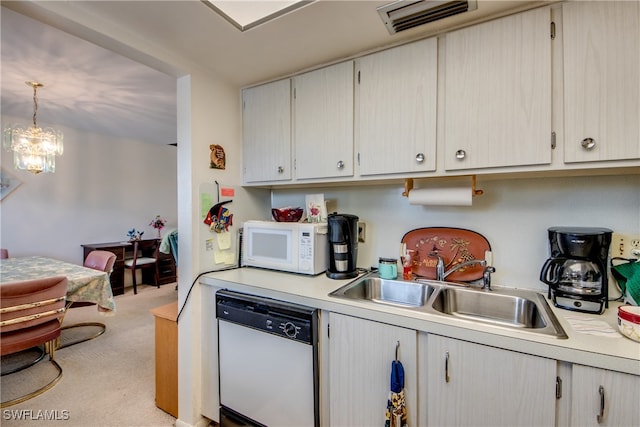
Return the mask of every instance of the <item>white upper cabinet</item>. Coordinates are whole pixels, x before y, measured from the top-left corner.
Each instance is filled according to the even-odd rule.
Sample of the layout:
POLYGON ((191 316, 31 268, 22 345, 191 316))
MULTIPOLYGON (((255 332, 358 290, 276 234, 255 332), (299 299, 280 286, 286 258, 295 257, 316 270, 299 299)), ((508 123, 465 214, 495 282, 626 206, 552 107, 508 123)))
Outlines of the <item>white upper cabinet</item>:
POLYGON ((243 90, 243 178, 245 183, 292 180, 291 135, 291 86, 289 78, 267 84, 243 90))
POLYGON ((436 167, 437 56, 437 39, 435 37, 369 55, 357 60, 358 78, 356 85, 357 106, 356 111, 356 136, 360 175, 368 175, 434 171, 436 167))
POLYGON ((353 176, 353 98, 353 61, 348 61, 299 75, 294 77, 294 140, 296 179, 329 178, 353 176))
POLYGON ((549 164, 551 160, 551 94, 551 42, 550 29, 551 21, 549 8, 540 8, 445 34, 445 79, 444 110, 445 169, 452 170, 493 167, 549 164))
POLYGON ((640 3, 636 1, 612 1, 608 2, 569 2, 562 5, 564 76, 565 162, 575 162, 633 159, 640 158, 640 3))

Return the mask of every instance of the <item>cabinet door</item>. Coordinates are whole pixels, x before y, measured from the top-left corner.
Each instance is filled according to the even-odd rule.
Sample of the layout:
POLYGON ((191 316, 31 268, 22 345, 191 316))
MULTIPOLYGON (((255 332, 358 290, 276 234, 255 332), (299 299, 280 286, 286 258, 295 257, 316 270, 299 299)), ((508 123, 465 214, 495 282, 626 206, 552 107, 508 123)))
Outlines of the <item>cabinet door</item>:
POLYGON ((417 373, 416 364, 417 342, 417 331, 333 313, 329 313, 330 330, 329 345, 329 365, 330 426, 335 427, 380 426, 384 425, 387 400, 389 396, 391 362, 395 359, 396 344, 400 342, 398 356, 405 370, 405 395, 409 426, 415 426, 417 417, 416 410, 417 395, 416 382, 417 373))
POLYGON ((300 75, 294 78, 295 87, 294 100, 295 105, 294 134, 296 179, 302 179, 353 176, 353 61, 348 61, 300 75))
POLYGON ((436 166, 436 120, 437 98, 437 37, 383 51, 358 59, 357 106, 357 129, 356 133, 360 175, 365 175, 433 171, 436 166))
POLYGON ((568 2, 562 6, 564 71, 565 162, 575 162, 640 158, 640 4, 636 1, 615 1, 611 2, 568 2))
POLYGON ((288 180, 292 179, 291 132, 291 97, 290 80, 287 79, 243 90, 243 171, 245 183, 288 180))
POLYGON ((555 360, 538 357, 434 335, 427 335, 427 357, 420 355, 420 364, 426 364, 427 390, 420 390, 421 407, 426 404, 428 426, 551 426, 555 425, 555 388, 557 365, 555 360))
POLYGON ((596 426, 601 427, 611 426, 624 427, 640 426, 640 377, 633 375, 579 365, 573 365, 571 404, 571 425, 578 427, 596 426))
POLYGON ((551 60, 550 9, 541 8, 445 34, 445 122, 444 129, 445 151, 445 166, 447 170, 525 165, 548 164, 551 160, 551 60))

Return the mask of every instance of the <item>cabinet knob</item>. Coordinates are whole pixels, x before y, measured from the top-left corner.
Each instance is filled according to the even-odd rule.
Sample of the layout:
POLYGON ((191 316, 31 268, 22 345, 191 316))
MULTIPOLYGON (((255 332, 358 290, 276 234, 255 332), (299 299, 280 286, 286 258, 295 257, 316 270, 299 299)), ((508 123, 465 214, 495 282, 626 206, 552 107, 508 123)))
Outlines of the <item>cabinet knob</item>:
POLYGON ((418 153, 415 158, 416 160, 416 162, 420 163, 424 162, 425 158, 425 155, 422 153, 418 153))
POLYGON ((337 168, 339 169, 343 169, 344 167, 344 162, 341 160, 337 162, 337 168))
POLYGON ((466 153, 465 150, 460 149, 456 151, 455 156, 457 159, 461 160, 465 158, 466 157, 466 153))
POLYGON ((592 138, 586 138, 581 141, 581 146, 586 150, 592 150, 596 145, 596 141, 592 138))
POLYGON ((278 173, 282 174, 284 172, 284 168, 282 166, 278 166, 277 171, 278 173))

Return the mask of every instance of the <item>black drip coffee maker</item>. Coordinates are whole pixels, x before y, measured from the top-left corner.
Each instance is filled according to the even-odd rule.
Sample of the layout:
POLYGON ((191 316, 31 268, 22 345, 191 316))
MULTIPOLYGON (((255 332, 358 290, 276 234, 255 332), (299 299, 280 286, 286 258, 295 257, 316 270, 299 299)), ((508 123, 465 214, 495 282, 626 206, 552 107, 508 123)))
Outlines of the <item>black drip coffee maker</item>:
POLYGON ((357 277, 358 228, 358 222, 359 218, 354 215, 333 213, 328 215, 328 255, 329 263, 326 274, 329 278, 336 279, 345 279, 357 277))
POLYGON ((543 265, 540 276, 540 280, 549 285, 548 298, 552 300, 555 306, 565 309, 583 312, 601 314, 608 305, 608 276, 607 263, 612 230, 604 228, 578 227, 553 227, 548 229, 548 234, 551 256, 543 265))

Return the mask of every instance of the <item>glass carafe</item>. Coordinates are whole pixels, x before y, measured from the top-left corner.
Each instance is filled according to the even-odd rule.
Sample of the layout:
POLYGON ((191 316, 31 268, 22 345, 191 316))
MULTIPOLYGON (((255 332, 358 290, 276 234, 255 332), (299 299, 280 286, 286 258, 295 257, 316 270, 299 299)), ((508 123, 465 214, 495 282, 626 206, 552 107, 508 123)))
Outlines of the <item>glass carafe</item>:
POLYGON ((601 293, 602 289, 602 274, 598 266, 593 262, 585 260, 566 259, 560 269, 561 273, 558 285, 558 289, 568 293, 583 295, 596 295, 601 293))

